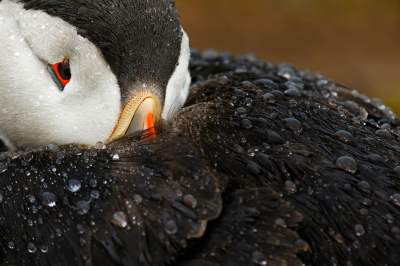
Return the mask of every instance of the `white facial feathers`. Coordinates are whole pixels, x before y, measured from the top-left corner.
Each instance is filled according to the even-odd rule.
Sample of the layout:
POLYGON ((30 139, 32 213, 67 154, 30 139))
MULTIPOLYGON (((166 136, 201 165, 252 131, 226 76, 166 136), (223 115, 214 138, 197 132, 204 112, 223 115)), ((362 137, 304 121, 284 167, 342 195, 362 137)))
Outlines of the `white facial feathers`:
POLYGON ((25 10, 22 5, 8 0, 3 0, 0 4, 0 67, 0 132, 17 145, 37 146, 50 143, 63 144, 71 143, 94 144, 99 141, 105 141, 111 133, 120 111, 120 90, 115 76, 103 58, 100 51, 88 40, 78 35, 75 28, 61 19, 50 16, 44 12, 33 10, 25 10), (60 62, 67 57, 70 61, 72 76, 70 83, 66 86, 63 92, 59 91, 47 71, 47 64, 60 62))
POLYGON ((185 102, 187 98, 189 93, 189 89, 191 81, 191 77, 188 69, 190 60, 190 52, 189 39, 186 33, 182 29, 183 33, 180 55, 177 66, 167 85, 165 100, 162 115, 162 119, 169 120, 175 116, 177 112, 181 109, 185 102))

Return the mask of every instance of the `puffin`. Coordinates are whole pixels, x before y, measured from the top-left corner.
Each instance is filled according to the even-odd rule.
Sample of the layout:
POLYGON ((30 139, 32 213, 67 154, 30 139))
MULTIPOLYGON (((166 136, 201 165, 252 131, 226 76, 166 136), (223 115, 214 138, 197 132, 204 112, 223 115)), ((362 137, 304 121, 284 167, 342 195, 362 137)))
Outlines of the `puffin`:
POLYGON ((273 65, 251 56, 236 57, 228 53, 190 51, 188 38, 181 27, 173 2, 165 0, 130 1, 126 0, 66 1, 24 0, 20 1, 2 0, 0 4, 0 34, 5 34, 2 38, 0 69, 1 108, 0 127, 4 152, 0 153, 0 265, 180 265, 184 266, 265 265, 399 265, 400 255, 400 122, 392 111, 381 102, 315 73, 299 70, 288 64, 273 65))
POLYGON ((188 94, 190 79, 188 68, 190 53, 188 37, 180 25, 176 12, 171 1, 150 0, 143 3, 139 1, 46 1, 21 1, 5 0, 0 2, 2 43, 0 47, 1 53, 1 94, 2 117, 0 124, 2 139, 10 148, 37 147, 51 143, 60 145, 71 143, 94 145, 98 142, 111 142, 127 134, 153 127, 158 120, 169 120, 182 106, 188 94))

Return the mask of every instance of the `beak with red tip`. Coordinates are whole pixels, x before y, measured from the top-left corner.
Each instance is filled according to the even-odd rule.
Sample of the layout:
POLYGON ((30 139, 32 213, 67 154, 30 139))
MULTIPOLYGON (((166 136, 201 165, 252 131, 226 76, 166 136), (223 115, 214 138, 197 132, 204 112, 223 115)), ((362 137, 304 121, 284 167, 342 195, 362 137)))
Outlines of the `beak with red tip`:
POLYGON ((109 143, 119 139, 127 135, 134 133, 140 132, 145 130, 148 131, 151 136, 155 136, 155 127, 156 123, 160 120, 161 114, 161 104, 157 96, 153 94, 146 92, 139 92, 133 97, 129 99, 123 108, 119 118, 114 128, 112 133, 107 142, 109 143))

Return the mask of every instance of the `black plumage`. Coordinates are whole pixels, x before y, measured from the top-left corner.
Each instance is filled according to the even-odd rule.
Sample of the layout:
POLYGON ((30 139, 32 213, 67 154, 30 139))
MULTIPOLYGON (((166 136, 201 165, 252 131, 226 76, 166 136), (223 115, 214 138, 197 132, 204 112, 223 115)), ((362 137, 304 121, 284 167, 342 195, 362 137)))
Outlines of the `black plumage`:
POLYGON ((50 146, 43 150, 21 153, 3 153, 0 162, 0 265, 303 265, 399 265, 400 215, 399 122, 390 111, 381 104, 320 76, 298 71, 291 66, 266 64, 251 57, 237 58, 227 55, 208 53, 204 56, 194 53, 191 67, 194 83, 186 106, 170 124, 159 126, 157 138, 150 139, 137 136, 124 139, 105 147, 100 144, 93 148, 76 146, 58 147, 50 146))

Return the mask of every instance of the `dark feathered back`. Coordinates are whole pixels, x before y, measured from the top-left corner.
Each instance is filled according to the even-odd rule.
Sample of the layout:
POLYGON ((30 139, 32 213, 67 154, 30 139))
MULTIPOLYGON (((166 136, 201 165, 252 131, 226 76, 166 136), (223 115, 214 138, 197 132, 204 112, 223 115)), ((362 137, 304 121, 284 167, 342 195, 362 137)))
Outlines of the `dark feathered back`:
POLYGON ((206 57, 194 56, 192 63, 194 84, 187 104, 171 125, 164 126, 152 141, 138 142, 125 138, 104 149, 87 149, 75 146, 35 152, 16 156, 6 154, 0 157, 0 265, 141 265, 214 266, 271 265, 400 265, 400 177, 400 122, 382 105, 323 78, 297 70, 287 65, 273 66, 250 58, 237 60, 227 55, 220 56, 210 54, 206 57))

